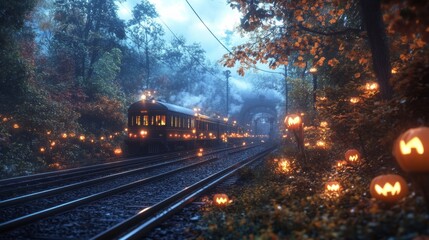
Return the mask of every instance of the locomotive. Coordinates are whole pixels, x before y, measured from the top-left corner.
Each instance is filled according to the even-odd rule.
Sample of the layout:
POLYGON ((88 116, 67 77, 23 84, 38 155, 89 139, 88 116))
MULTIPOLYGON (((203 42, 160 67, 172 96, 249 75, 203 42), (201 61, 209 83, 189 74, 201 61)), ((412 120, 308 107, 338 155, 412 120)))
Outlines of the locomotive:
POLYGON ((126 141, 131 153, 156 153, 189 149, 205 146, 214 146, 223 142, 227 142, 229 137, 235 138, 244 136, 244 130, 236 124, 230 124, 226 121, 206 116, 187 108, 151 99, 143 99, 130 105, 128 112, 128 136, 126 141))

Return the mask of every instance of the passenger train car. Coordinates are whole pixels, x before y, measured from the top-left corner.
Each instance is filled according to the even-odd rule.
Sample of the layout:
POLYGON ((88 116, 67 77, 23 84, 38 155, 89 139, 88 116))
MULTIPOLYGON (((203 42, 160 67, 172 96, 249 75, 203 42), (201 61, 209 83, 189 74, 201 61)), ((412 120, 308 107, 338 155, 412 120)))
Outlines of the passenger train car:
POLYGON ((213 146, 222 142, 227 142, 228 136, 241 136, 245 133, 242 128, 235 124, 230 124, 220 119, 211 118, 207 116, 197 113, 190 109, 160 101, 144 99, 131 104, 128 110, 128 133, 127 144, 131 152, 136 153, 155 153, 194 148, 204 146, 213 146))

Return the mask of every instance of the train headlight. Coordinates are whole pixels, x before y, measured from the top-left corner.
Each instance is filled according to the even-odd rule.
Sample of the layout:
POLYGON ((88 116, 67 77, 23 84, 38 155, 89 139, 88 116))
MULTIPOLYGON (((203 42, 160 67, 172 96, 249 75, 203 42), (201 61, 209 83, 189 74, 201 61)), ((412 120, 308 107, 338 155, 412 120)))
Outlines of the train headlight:
POLYGON ((147 131, 143 130, 141 130, 140 133, 141 136, 144 137, 147 135, 147 131))

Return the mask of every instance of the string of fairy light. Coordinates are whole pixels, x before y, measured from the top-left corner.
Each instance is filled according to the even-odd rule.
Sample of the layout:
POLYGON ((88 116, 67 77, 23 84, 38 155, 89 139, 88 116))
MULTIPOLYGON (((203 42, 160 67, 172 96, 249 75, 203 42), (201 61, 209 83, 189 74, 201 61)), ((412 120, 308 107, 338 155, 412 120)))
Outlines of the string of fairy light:
MULTIPOLYGON (((118 137, 124 136, 128 130, 126 127, 123 132, 115 132, 112 134, 105 134, 97 136, 91 134, 89 136, 82 133, 68 132, 56 133, 51 130, 46 131, 46 135, 48 139, 49 144, 40 146, 39 149, 40 153, 45 153, 49 149, 51 150, 58 146, 59 143, 67 139, 74 139, 78 140, 83 143, 83 142, 87 142, 93 144, 104 142, 111 141, 118 137)), ((29 129, 25 129, 21 124, 17 123, 17 121, 13 121, 13 117, 4 116, 0 115, 1 122, 7 126, 7 122, 11 122, 10 123, 9 127, 15 130, 23 130, 30 131, 29 129)), ((116 147, 114 151, 116 155, 119 147, 116 147)))

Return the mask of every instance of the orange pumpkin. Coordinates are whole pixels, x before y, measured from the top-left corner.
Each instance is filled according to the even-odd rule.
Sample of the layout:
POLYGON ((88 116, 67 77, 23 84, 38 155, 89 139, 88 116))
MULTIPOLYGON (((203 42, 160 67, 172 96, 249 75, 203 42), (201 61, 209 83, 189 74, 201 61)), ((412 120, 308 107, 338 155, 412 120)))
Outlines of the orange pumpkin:
POLYGON ((336 163, 336 167, 338 168, 345 167, 343 166, 347 165, 347 161, 342 160, 338 160, 336 163))
POLYGON ((401 199, 408 194, 408 187, 406 182, 401 176, 393 174, 388 174, 386 175, 381 175, 376 177, 371 181, 370 188, 370 192, 372 197, 382 201, 389 202, 393 202, 397 201, 401 199))
POLYGON ((220 206, 225 206, 229 203, 229 199, 227 195, 222 193, 218 194, 215 194, 213 198, 213 201, 215 205, 220 206))
POLYGON ((355 149, 350 149, 345 152, 345 159, 348 161, 352 162, 356 162, 360 161, 361 156, 359 151, 355 149))
POLYGON ((325 184, 325 187, 326 191, 331 192, 339 192, 341 188, 341 187, 339 183, 340 182, 334 181, 330 181, 325 184))
POLYGON ((286 127, 287 128, 291 130, 296 130, 300 128, 302 123, 302 121, 301 116, 300 116, 296 114, 291 114, 285 117, 284 123, 286 127))
POLYGON ((398 163, 404 171, 413 172, 429 172, 429 127, 420 127, 418 128, 413 128, 406 131, 406 132, 399 136, 394 145, 393 153, 398 163))

